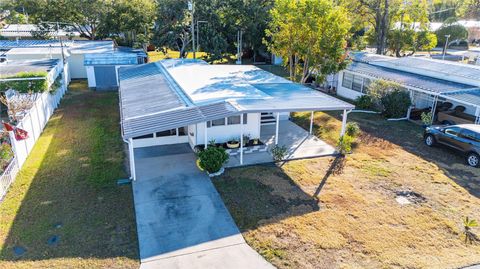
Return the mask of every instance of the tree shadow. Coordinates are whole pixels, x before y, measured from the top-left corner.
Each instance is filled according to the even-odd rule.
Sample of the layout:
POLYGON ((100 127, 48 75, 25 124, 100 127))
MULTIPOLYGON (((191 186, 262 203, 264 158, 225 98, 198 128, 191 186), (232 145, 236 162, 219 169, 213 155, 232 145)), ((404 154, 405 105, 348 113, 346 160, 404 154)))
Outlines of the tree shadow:
POLYGON ((0 261, 32 261, 62 258, 101 259, 123 257, 138 260, 138 252, 131 186, 116 186, 115 180, 125 175, 122 171, 123 163, 123 153, 118 124, 118 99, 116 93, 101 93, 84 90, 76 90, 67 94, 59 107, 50 120, 6 197, 0 205, 0 211, 3 215, 0 219, 0 238, 4 239, 0 252, 0 261))
POLYGON ((250 167, 228 169, 222 177, 212 179, 213 183, 221 195, 223 200, 233 217, 237 225, 242 232, 254 229, 262 225, 269 223, 274 223, 283 219, 306 214, 320 210, 319 200, 304 191, 285 173, 278 167, 274 165, 259 165, 250 167))

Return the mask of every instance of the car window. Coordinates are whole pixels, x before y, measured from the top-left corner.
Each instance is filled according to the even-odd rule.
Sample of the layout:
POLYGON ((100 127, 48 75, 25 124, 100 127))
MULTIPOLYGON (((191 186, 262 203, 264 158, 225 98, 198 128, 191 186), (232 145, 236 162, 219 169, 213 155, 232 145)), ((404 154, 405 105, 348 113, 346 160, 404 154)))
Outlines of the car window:
POLYGON ((459 132, 460 132, 460 128, 456 127, 450 127, 452 128, 447 128, 445 129, 445 133, 448 134, 456 136, 458 136, 459 132))
POLYGON ((467 129, 463 129, 461 132, 461 137, 477 142, 480 142, 480 134, 477 133, 473 131, 467 129))

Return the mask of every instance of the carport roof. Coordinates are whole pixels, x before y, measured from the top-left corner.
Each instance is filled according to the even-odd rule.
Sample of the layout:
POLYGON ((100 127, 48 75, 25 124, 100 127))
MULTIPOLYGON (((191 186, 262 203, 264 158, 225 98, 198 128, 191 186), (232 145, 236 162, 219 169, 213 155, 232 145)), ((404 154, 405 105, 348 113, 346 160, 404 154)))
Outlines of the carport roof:
POLYGON ((120 94, 120 103, 123 138, 131 138, 202 122, 250 112, 310 111, 354 109, 353 105, 301 85, 294 83, 252 66, 221 66, 209 65, 202 61, 167 60, 164 61, 129 67, 122 67, 119 72, 120 82, 119 88, 120 94), (186 73, 177 72, 171 73, 172 69, 183 65, 189 68, 180 70, 186 73), (228 94, 233 92, 237 94, 232 96, 228 94))

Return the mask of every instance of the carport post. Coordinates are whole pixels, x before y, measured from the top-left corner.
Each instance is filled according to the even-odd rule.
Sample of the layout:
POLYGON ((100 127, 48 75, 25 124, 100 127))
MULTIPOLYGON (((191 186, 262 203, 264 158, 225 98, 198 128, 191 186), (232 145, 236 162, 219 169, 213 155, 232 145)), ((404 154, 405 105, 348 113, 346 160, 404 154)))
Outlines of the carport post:
POLYGON ((314 115, 314 111, 311 112, 310 125, 309 133, 310 135, 312 134, 313 124, 314 115))
POLYGON ((275 141, 275 145, 279 144, 278 143, 279 126, 279 112, 277 112, 276 115, 276 126, 275 141))
POLYGON ((130 164, 130 169, 131 177, 135 182, 136 178, 135 164, 134 157, 133 139, 129 137, 129 146, 130 164))
POLYGON ((208 145, 207 130, 207 122, 206 120, 204 127, 204 148, 207 149, 208 145))
POLYGON ((240 163, 242 166, 243 162, 243 114, 241 114, 240 117, 240 163))
POLYGON ((347 118, 347 110, 343 110, 343 113, 342 124, 340 137, 344 136, 346 128, 347 118))
POLYGON ((438 96, 437 94, 434 98, 433 104, 432 107, 432 113, 431 124, 435 123, 434 122, 434 119, 437 105, 438 97, 438 96))

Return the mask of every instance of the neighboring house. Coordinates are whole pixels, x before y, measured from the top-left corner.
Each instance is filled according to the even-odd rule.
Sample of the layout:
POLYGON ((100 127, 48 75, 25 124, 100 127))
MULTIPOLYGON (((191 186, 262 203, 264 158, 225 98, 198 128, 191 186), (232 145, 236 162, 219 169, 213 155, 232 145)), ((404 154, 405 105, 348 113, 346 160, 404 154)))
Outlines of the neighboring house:
POLYGON ((337 95, 353 100, 368 92, 368 86, 373 80, 382 79, 396 82, 402 85, 404 89, 410 91, 413 107, 407 111, 409 115, 411 110, 433 108, 434 112, 437 105, 441 102, 448 102, 453 104, 452 108, 459 106, 465 106, 465 114, 476 118, 471 121, 476 123, 480 114, 480 66, 418 57, 406 57, 398 58, 366 53, 353 53, 351 57, 353 61, 346 69, 340 72, 337 89, 337 95))
POLYGON ((0 31, 0 36, 4 37, 4 38, 16 40, 17 39, 28 38, 30 39, 35 36, 31 33, 36 33, 53 37, 76 38, 80 37, 80 33, 77 31, 71 30, 73 31, 65 31, 63 28, 58 31, 51 29, 50 30, 40 29, 37 25, 33 24, 6 24, 0 31))
MULTIPOLYGON (((108 66, 113 66, 115 70, 120 66, 127 64, 132 64, 130 60, 126 63, 117 60, 123 59, 126 53, 130 53, 130 57, 135 59, 135 64, 144 63, 146 58, 145 52, 123 47, 116 47, 113 41, 97 41, 69 40, 61 42, 54 40, 0 40, 0 53, 8 60, 54 59, 65 59, 65 64, 69 70, 69 79, 89 79, 89 85, 95 88, 97 84, 103 85, 101 80, 99 84, 95 80, 95 76, 87 75, 88 66, 99 65, 91 59, 96 57, 99 59, 111 58, 109 62, 105 62, 108 66)), ((106 71, 113 69, 105 68, 106 71)), ((99 87, 103 89, 108 87, 99 87)), ((112 81, 116 81, 115 77, 112 81)), ((106 85, 109 87, 113 85, 106 85)))
POLYGON ((239 138, 247 134, 252 138, 260 138, 261 125, 273 123, 268 119, 273 118, 273 122, 276 126, 275 143, 278 143, 278 128, 280 120, 289 118, 289 113, 296 111, 320 111, 343 110, 343 133, 346 122, 347 111, 353 109, 354 106, 330 96, 292 82, 256 67, 248 65, 212 65, 200 60, 191 60, 171 59, 137 66, 120 68, 120 87, 119 85, 122 136, 129 144, 132 161, 134 148, 161 145, 188 143, 191 147, 207 145, 212 140, 218 143, 223 143, 235 137, 239 138))

